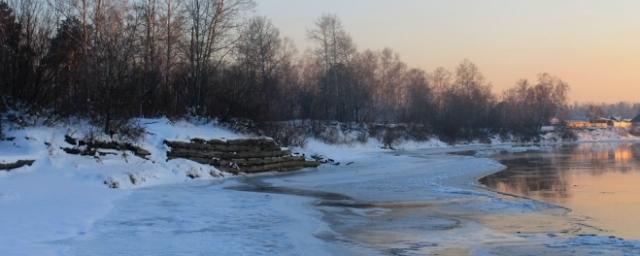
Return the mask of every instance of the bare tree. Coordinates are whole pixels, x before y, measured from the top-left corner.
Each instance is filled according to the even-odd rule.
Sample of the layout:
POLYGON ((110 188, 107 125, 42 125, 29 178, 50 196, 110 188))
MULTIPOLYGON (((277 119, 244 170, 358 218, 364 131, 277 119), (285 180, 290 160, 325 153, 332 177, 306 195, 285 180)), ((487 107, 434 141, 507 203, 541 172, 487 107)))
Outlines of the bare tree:
POLYGON ((336 65, 348 63, 355 53, 356 49, 350 36, 345 30, 341 22, 337 16, 331 14, 327 14, 320 17, 315 23, 315 27, 308 31, 308 37, 319 46, 314 51, 319 60, 321 60, 326 71, 328 71, 336 65))
POLYGON ((189 78, 189 83, 194 90, 195 99, 192 100, 192 106, 197 109, 201 109, 205 94, 204 87, 210 83, 210 74, 215 73, 228 55, 237 39, 233 34, 240 26, 242 14, 253 6, 253 0, 188 0, 185 6, 189 22, 189 42, 186 53, 188 59, 190 73, 189 78))
POLYGON ((380 108, 378 114, 381 120, 379 121, 395 121, 397 110, 398 112, 400 103, 403 99, 403 92, 404 88, 402 88, 404 75, 406 71, 406 64, 400 60, 400 56, 388 47, 379 53, 380 59, 380 66, 378 72, 378 83, 376 97, 376 102, 380 108))
POLYGON ((344 117, 345 101, 345 87, 350 85, 347 80, 348 66, 351 59, 356 53, 356 49, 349 34, 346 32, 337 16, 328 14, 320 17, 315 23, 315 27, 308 31, 308 38, 313 41, 317 45, 314 51, 316 59, 323 69, 320 79, 320 93, 318 101, 321 108, 323 109, 322 118, 330 119, 335 118, 339 115, 344 117))
MULTIPOLYGON (((473 63, 464 60, 452 73, 441 67, 429 74, 419 69, 410 69, 391 48, 358 52, 352 39, 336 15, 322 15, 308 32, 308 38, 315 46, 300 57, 291 41, 282 38, 277 28, 265 17, 246 18, 254 2, 249 0, 11 0, 12 6, 0 0, 0 111, 16 106, 29 106, 33 112, 50 111, 61 116, 83 115, 102 125, 105 133, 113 133, 122 120, 137 116, 180 115, 187 113, 210 117, 232 118, 239 117, 262 121, 297 119, 332 120, 348 122, 408 122, 452 139, 485 137, 491 132, 538 135, 539 126, 565 109, 568 87, 561 79, 542 73, 534 84, 524 80, 503 93, 499 102, 491 91, 491 85, 473 63)), ((620 104, 616 106, 598 106, 604 113, 623 112, 628 114, 639 111, 640 105, 620 104)), ((571 111, 588 112, 584 106, 574 106, 571 111)))
POLYGON ((237 62, 243 66, 250 76, 254 76, 259 82, 264 83, 272 76, 278 64, 278 56, 282 42, 280 38, 279 31, 264 17, 255 17, 249 21, 245 29, 241 32, 240 39, 236 47, 236 56, 237 62))
POLYGON ((499 104, 495 119, 500 122, 499 129, 504 132, 507 131, 517 135, 532 137, 538 134, 541 126, 549 122, 551 118, 557 117, 566 105, 566 94, 568 90, 568 85, 561 80, 548 74, 544 73, 539 75, 537 83, 532 85, 528 80, 521 80, 513 87, 504 92, 502 102, 499 104))
POLYGON ((469 138, 481 136, 486 136, 489 126, 489 115, 495 100, 491 92, 491 85, 485 81, 484 77, 475 64, 465 59, 457 68, 455 74, 455 81, 446 91, 442 97, 443 104, 436 128, 448 138, 469 138))
POLYGON ((416 69, 412 69, 406 73, 405 81, 408 94, 405 103, 406 115, 405 120, 409 120, 415 122, 423 124, 429 124, 434 120, 435 114, 432 90, 428 82, 426 73, 422 70, 416 69))

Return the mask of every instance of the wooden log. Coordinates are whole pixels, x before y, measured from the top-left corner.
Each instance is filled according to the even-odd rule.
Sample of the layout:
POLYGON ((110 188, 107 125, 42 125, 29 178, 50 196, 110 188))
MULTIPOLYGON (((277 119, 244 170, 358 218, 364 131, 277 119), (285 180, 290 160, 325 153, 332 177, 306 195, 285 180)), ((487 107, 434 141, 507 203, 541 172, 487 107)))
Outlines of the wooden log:
POLYGON ((292 161, 288 162, 284 162, 269 164, 251 166, 241 167, 240 169, 241 171, 253 173, 254 172, 277 171, 285 169, 300 169, 310 167, 318 167, 312 162, 300 161, 292 161))
POLYGON ((230 162, 232 162, 238 165, 239 166, 251 166, 269 164, 279 163, 283 162, 300 161, 304 161, 305 159, 304 157, 298 156, 284 156, 280 157, 275 157, 259 158, 237 159, 231 159, 230 162))
POLYGON ((261 138, 250 138, 248 139, 242 139, 230 140, 224 141, 215 139, 207 141, 207 144, 214 145, 225 145, 246 146, 268 146, 277 145, 277 143, 271 139, 261 138))
MULTIPOLYGON (((96 151, 96 149, 108 149, 119 150, 121 151, 126 150, 130 151, 135 155, 142 158, 145 158, 151 154, 150 152, 142 148, 129 143, 119 143, 113 141, 109 142, 94 140, 86 142, 82 141, 78 142, 80 145, 87 146, 86 152, 96 151)), ((66 152, 70 154, 76 154, 89 155, 89 153, 78 153, 79 149, 62 149, 66 152)), ((73 138, 69 137, 65 138, 71 145, 71 142, 77 142, 73 138)))
POLYGON ((206 142, 206 144, 215 145, 227 145, 227 142, 223 140, 215 139, 211 139, 206 142))
POLYGON ((164 141, 172 149, 167 154, 169 160, 177 158, 181 158, 188 159, 203 164, 213 165, 226 172, 230 172, 236 174, 240 172, 251 173, 255 173, 273 171, 286 171, 295 170, 312 167, 316 167, 321 163, 315 162, 309 162, 305 160, 304 156, 293 156, 289 150, 282 150, 273 140, 265 138, 259 138, 255 139, 246 139, 222 141, 223 140, 211 140, 205 141, 201 139, 193 139, 192 142, 170 141, 164 141))
POLYGON ((210 157, 186 156, 170 155, 168 160, 177 159, 187 159, 202 164, 212 165, 218 167, 238 168, 242 171, 254 172, 279 170, 283 168, 302 169, 300 168, 316 167, 320 165, 320 163, 312 161, 305 161, 303 157, 292 156, 265 158, 252 158, 251 160, 245 159, 238 159, 228 160, 210 157))
POLYGON ((120 144, 116 142, 108 142, 100 141, 94 140, 96 141, 91 141, 87 142, 87 147, 92 148, 112 149, 115 150, 125 150, 130 149, 124 144, 120 144))
POLYGON ((74 155, 91 156, 95 156, 97 152, 95 149, 91 148, 87 148, 83 150, 82 150, 78 148, 61 148, 65 153, 74 155))
POLYGON ((199 151, 197 150, 175 149, 172 150, 168 152, 167 153, 168 157, 179 158, 208 158, 206 159, 221 158, 222 152, 199 151))
POLYGON ((226 159, 250 158, 256 158, 275 157, 279 157, 289 155, 292 153, 288 150, 278 150, 276 151, 272 151, 250 152, 246 152, 228 153, 224 153, 221 158, 226 159))
POLYGON ((256 166, 244 167, 240 168, 240 172, 253 173, 272 171, 290 170, 317 167, 319 164, 315 162, 303 161, 292 161, 290 162, 286 162, 270 164, 260 165, 256 166))
POLYGON ((206 148, 209 150, 225 152, 248 152, 267 151, 271 151, 280 150, 280 147, 276 145, 275 146, 271 146, 249 145, 208 145, 207 143, 206 148))
POLYGON ((135 155, 144 158, 152 154, 150 152, 142 148, 129 143, 108 142, 104 142, 99 141, 88 144, 88 146, 93 147, 111 149, 122 150, 126 150, 131 151, 135 155))
POLYGON ((65 153, 74 155, 89 156, 94 156, 98 155, 102 156, 111 155, 117 155, 117 153, 113 152, 106 152, 100 151, 95 148, 91 148, 87 147, 86 149, 74 148, 61 148, 65 153))
POLYGON ((217 144, 210 144, 194 143, 171 141, 167 141, 164 143, 173 149, 178 149, 201 150, 223 152, 248 152, 267 151, 271 151, 280 150, 279 146, 275 144, 265 144, 243 145, 217 144))
POLYGON ((198 138, 193 138, 195 139, 191 139, 191 143, 202 144, 206 144, 207 142, 206 140, 198 138))
POLYGON ((66 135, 64 137, 66 143, 67 141, 67 143, 72 145, 76 145, 78 144, 78 140, 77 140, 72 137, 68 135, 66 135))
POLYGON ((230 145, 239 146, 270 146, 277 145, 274 140, 264 138, 250 139, 245 139, 229 140, 225 141, 216 139, 213 139, 205 141, 204 139, 194 138, 196 139, 191 139, 191 142, 175 141, 165 141, 165 143, 171 145, 169 146, 174 146, 178 147, 182 145, 189 147, 191 143, 192 144, 201 144, 226 146, 230 145))
POLYGON ((230 145, 275 145, 276 143, 272 139, 264 138, 250 138, 248 139, 243 139, 229 140, 226 142, 230 145))
POLYGON ((178 149, 173 149, 166 154, 171 157, 177 157, 188 158, 192 157, 209 158, 231 159, 254 158, 277 157, 286 156, 292 153, 288 150, 268 151, 246 152, 230 152, 208 151, 193 150, 180 148, 176 148, 178 149))
POLYGON ((34 160, 20 160, 13 163, 5 163, 7 164, 0 163, 0 170, 9 171, 25 166, 30 166, 36 161, 34 160))
POLYGON ((177 141, 164 141, 164 145, 165 144, 173 149, 206 149, 205 144, 194 143, 177 141))
POLYGON ((134 155, 144 158, 152 154, 150 152, 142 148, 137 147, 135 151, 133 151, 134 155))

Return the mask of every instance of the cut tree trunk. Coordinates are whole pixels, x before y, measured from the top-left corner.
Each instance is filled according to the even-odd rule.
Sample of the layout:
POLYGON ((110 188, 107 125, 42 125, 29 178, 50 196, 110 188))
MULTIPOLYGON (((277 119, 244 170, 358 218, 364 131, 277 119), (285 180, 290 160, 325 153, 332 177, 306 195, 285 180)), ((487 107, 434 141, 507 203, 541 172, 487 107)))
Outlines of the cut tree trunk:
POLYGON ((6 172, 25 166, 30 166, 36 161, 34 160, 20 160, 13 163, 5 163, 7 164, 0 163, 0 171, 8 171, 6 172))
POLYGON ((108 142, 96 140, 85 141, 76 139, 70 136, 65 135, 65 141, 76 147, 70 148, 62 148, 65 152, 69 154, 84 155, 95 155, 97 151, 100 154, 108 154, 106 153, 102 153, 97 150, 102 149, 107 149, 123 151, 131 151, 135 155, 141 158, 147 159, 147 157, 152 154, 143 148, 136 146, 130 143, 121 143, 113 141, 108 142), (76 146, 84 146, 84 149, 79 148, 76 146))

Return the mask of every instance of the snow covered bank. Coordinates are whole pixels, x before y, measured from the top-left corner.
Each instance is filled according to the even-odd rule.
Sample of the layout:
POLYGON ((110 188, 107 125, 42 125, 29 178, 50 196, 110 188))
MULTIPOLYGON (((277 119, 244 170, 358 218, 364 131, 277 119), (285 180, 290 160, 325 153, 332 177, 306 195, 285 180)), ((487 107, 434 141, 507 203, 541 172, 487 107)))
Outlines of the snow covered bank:
POLYGON ((51 172, 65 173, 69 176, 92 176, 99 184, 106 180, 120 181, 123 188, 134 186, 130 180, 135 179, 136 186, 146 186, 171 183, 187 180, 186 172, 202 172, 202 177, 208 177, 212 170, 217 175, 222 175, 212 168, 184 160, 176 160, 167 162, 167 146, 162 143, 166 140, 188 141, 193 138, 235 139, 248 136, 235 133, 217 126, 212 123, 195 124, 191 122, 184 121, 172 122, 166 119, 139 119, 139 123, 146 131, 144 135, 136 144, 151 153, 147 160, 136 156, 130 151, 107 150, 109 154, 95 157, 70 155, 64 152, 61 148, 70 146, 65 140, 64 136, 70 134, 77 138, 89 136, 108 141, 109 137, 94 134, 94 128, 85 124, 78 124, 71 126, 62 125, 51 127, 31 127, 6 131, 6 136, 14 139, 0 142, 0 149, 2 153, 0 161, 9 162, 25 159, 36 160, 34 166, 23 168, 4 175, 9 176, 19 175, 26 172, 34 172, 38 173, 51 172))
MULTIPOLYGON (((134 144, 152 153, 146 159, 136 156, 132 152, 124 151, 107 150, 108 154, 94 157, 67 154, 61 148, 70 146, 65 140, 65 135, 81 138, 88 136, 107 141, 109 137, 97 135, 96 129, 83 122, 67 125, 62 124, 51 127, 44 126, 20 128, 11 127, 3 132, 9 140, 0 141, 0 162, 7 163, 25 159, 36 160, 32 165, 19 168, 9 172, 0 171, 0 243, 0 248, 4 255, 65 255, 64 251, 56 251, 54 244, 76 237, 82 237, 91 232, 94 223, 112 210, 115 202, 136 193, 131 189, 155 187, 161 185, 182 183, 192 180, 187 176, 196 173, 200 180, 216 180, 228 175, 212 167, 181 159, 167 161, 167 147, 164 140, 185 141, 195 138, 218 139, 233 139, 249 137, 223 128, 212 122, 179 121, 173 122, 167 119, 140 119, 136 121, 146 130, 144 136, 134 144), (109 189, 105 182, 109 184, 117 183, 120 190, 109 189)), ((383 151, 378 147, 364 147, 368 150, 383 151)), ((310 148, 317 146, 321 149, 321 145, 310 144, 310 148)))
POLYGON ((194 137, 228 139, 238 138, 244 136, 218 127, 211 123, 196 124, 185 121, 181 121, 173 123, 166 119, 140 119, 140 124, 146 128, 146 133, 138 144, 152 153, 149 160, 134 156, 132 152, 123 152, 113 151, 114 154, 97 157, 70 155, 60 149, 68 146, 63 137, 69 133, 78 138, 90 134, 94 131, 89 125, 81 124, 70 126, 61 125, 52 127, 31 127, 20 129, 7 129, 4 135, 12 140, 0 141, 0 162, 7 163, 25 159, 35 160, 34 164, 7 172, 0 171, 0 244, 3 255, 39 255, 56 254, 48 249, 47 243, 85 233, 91 228, 93 222, 100 218, 112 208, 112 202, 132 192, 125 188, 132 188, 134 182, 138 188, 162 184, 178 183, 190 180, 186 174, 195 172, 205 179, 213 179, 224 174, 211 167, 184 160, 166 161, 166 147, 162 142, 167 139, 178 140, 188 140, 194 137), (117 181, 125 189, 113 190, 104 185, 105 181, 117 181))
POLYGON ((595 130, 590 130, 576 131, 577 142, 640 142, 640 137, 635 136, 630 134, 628 131, 616 129, 599 129, 595 130))
POLYGON ((599 143, 622 142, 640 142, 640 137, 630 134, 628 130, 615 128, 610 128, 606 129, 577 129, 568 131, 572 138, 563 138, 558 132, 550 132, 541 136, 541 144, 546 144, 579 143, 599 143))

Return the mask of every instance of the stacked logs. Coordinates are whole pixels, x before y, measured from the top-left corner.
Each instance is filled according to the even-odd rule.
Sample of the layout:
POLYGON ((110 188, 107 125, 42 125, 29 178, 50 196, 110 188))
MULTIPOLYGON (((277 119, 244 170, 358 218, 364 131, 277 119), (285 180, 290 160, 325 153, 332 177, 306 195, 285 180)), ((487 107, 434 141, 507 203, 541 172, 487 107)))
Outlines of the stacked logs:
POLYGON ((93 139, 91 140, 82 140, 76 139, 68 135, 65 135, 65 142, 74 146, 69 148, 65 147, 61 147, 62 150, 69 154, 88 156, 105 155, 110 154, 110 153, 99 151, 102 150, 108 150, 131 151, 135 155, 141 158, 146 159, 152 154, 150 152, 140 147, 134 145, 130 143, 123 143, 112 141, 102 141, 93 139))
POLYGON ((223 140, 212 140, 194 139, 190 142, 164 141, 171 149, 167 154, 169 160, 179 158, 191 160, 203 164, 212 165, 224 171, 234 173, 256 173, 274 171, 291 171, 305 168, 316 167, 320 164, 314 161, 308 161, 302 156, 295 156, 288 150, 284 150, 271 139, 265 138, 257 138, 253 139, 244 139, 221 141, 223 140))
POLYGON ((6 171, 8 172, 15 169, 25 166, 30 166, 36 161, 34 160, 21 160, 11 163, 0 163, 0 171, 6 171))

